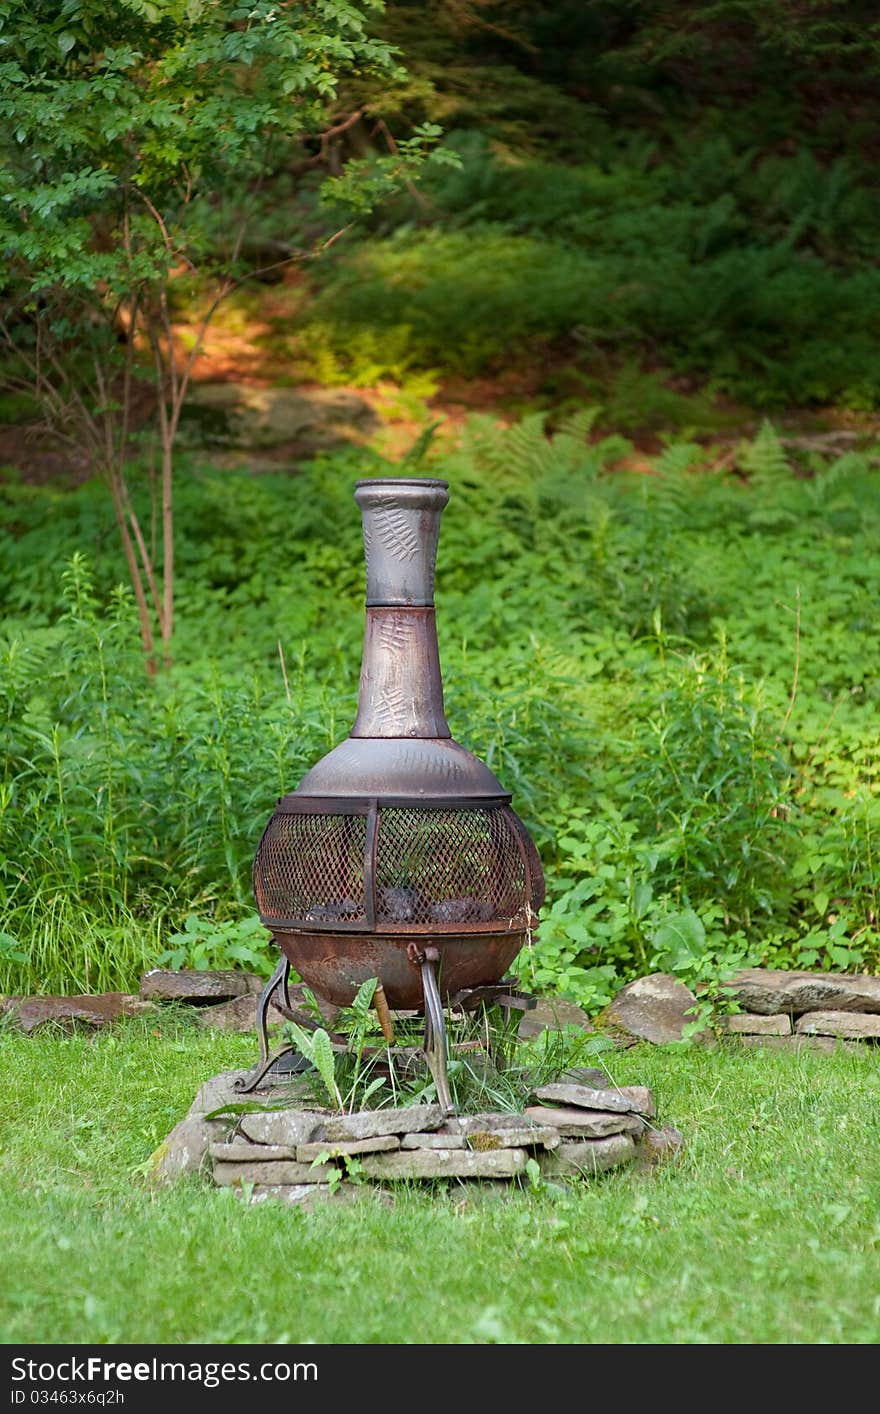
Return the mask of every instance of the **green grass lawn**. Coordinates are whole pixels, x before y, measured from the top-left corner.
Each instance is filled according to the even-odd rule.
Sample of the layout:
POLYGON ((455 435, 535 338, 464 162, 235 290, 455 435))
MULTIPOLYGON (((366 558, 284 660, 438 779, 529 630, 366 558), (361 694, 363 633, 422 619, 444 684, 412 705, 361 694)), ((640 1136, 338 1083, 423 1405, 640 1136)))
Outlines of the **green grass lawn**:
POLYGON ((307 1214, 272 1203, 251 1208, 195 1179, 152 1192, 140 1174, 152 1150, 187 1108, 202 1079, 251 1060, 253 1040, 198 1030, 190 1021, 140 1018, 96 1036, 0 1036, 0 1238, 8 1272, 0 1296, 3 1342, 265 1343, 874 1343, 880 1326, 880 1064, 873 1056, 639 1047, 611 1056, 608 1068, 619 1083, 647 1082, 655 1088, 661 1121, 678 1125, 688 1145, 681 1163, 646 1173, 627 1171, 573 1188, 484 1194, 456 1183, 432 1192, 398 1191, 392 1209, 374 1200, 307 1214))

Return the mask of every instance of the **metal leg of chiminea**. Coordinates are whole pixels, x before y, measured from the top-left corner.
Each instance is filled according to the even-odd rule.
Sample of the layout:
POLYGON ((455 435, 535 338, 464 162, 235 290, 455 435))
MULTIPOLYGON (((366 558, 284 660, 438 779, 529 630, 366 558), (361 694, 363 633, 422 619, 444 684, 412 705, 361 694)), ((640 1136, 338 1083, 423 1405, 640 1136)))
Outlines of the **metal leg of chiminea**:
POLYGON ((256 1025, 258 1033, 260 1056, 256 1066, 247 1074, 238 1078, 234 1083, 234 1089, 241 1093, 249 1093, 256 1089, 260 1082, 282 1057, 296 1050, 295 1046, 286 1046, 270 1056, 267 1023, 269 1006, 272 998, 279 989, 286 1007, 290 1009, 289 978, 291 967, 290 960, 283 956, 261 994, 256 1011, 256 1025))
POLYGON ((439 961, 439 950, 434 947, 428 947, 416 957, 421 970, 425 1014, 424 1053, 435 1084, 439 1102, 444 1115, 455 1114, 455 1108, 449 1087, 447 1067, 447 1036, 444 1013, 437 980, 436 965, 439 961))

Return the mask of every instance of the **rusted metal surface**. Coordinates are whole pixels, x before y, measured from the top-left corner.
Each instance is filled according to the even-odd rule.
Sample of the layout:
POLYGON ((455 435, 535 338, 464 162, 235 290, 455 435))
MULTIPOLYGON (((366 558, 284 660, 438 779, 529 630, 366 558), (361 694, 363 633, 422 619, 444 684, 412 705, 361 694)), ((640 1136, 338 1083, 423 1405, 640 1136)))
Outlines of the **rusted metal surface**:
MULTIPOLYGON (((308 933, 274 931, 275 941, 301 977, 316 993, 337 1005, 350 1005, 360 985, 374 976, 381 979, 390 1008, 423 1010, 421 968, 407 957, 407 936, 318 932, 308 933)), ((438 985, 443 1001, 465 989, 492 983, 503 976, 527 939, 525 932, 503 932, 479 935, 434 935, 433 941, 440 954, 438 985)))
POLYGON ((432 946, 426 948, 419 961, 424 999, 425 1025, 423 1051, 434 1081, 438 1100, 445 1116, 455 1113, 449 1085, 447 1068, 448 1052, 448 1043, 442 1002, 438 987, 436 970, 441 960, 439 950, 432 946))
POLYGON ((257 1006, 256 1019, 261 1054, 256 1064, 248 1074, 239 1077, 235 1080, 233 1088, 243 1094, 252 1092, 282 1056, 289 1055, 296 1049, 287 1044, 274 1054, 270 1055, 267 1025, 268 1009, 274 994, 277 1003, 282 1002, 286 1011, 290 1011, 289 977, 290 961, 283 955, 264 989, 257 1006))
POLYGON ((508 977, 497 983, 465 989, 459 993, 449 998, 449 1005, 460 1009, 465 1012, 473 1011, 482 1006, 500 1006, 507 1010, 529 1011, 537 1006, 537 999, 517 989, 518 978, 508 977))

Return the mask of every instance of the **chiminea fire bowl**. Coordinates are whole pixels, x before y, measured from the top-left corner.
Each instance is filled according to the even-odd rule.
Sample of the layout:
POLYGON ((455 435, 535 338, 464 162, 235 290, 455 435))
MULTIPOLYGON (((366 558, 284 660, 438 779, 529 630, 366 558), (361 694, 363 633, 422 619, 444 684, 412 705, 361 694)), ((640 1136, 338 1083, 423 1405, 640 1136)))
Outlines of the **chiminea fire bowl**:
MULTIPOLYGON (((510 807, 511 798, 487 766, 452 739, 445 715, 433 596, 440 516, 448 500, 447 483, 438 480, 399 478, 357 482, 355 495, 362 511, 366 564, 366 627, 357 714, 349 737, 308 771, 296 790, 280 801, 261 839, 254 866, 254 889, 260 915, 286 959, 321 998, 337 1004, 350 1004, 362 982, 377 978, 391 1007, 426 1009, 426 1054, 446 1054, 442 1002, 499 981, 526 941, 544 897, 540 860, 526 829, 510 807)), ((287 979, 282 966, 264 997, 287 979)))
POLYGON ((379 977, 391 1007, 421 1009, 424 997, 418 957, 431 943, 439 950, 438 982, 442 999, 500 979, 523 946, 540 904, 542 877, 536 851, 521 821, 507 804, 449 800, 330 800, 291 795, 281 801, 261 841, 253 876, 261 918, 302 978, 321 996, 338 1005, 349 1005, 362 982, 379 977))

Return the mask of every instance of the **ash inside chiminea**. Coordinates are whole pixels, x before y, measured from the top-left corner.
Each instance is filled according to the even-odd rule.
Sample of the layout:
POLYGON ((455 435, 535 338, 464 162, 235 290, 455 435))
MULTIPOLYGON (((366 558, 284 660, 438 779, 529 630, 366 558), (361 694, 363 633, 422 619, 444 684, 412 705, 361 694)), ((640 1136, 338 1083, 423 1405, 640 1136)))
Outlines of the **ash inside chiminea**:
POLYGON ((311 769, 294 792, 280 800, 260 843, 254 866, 254 889, 261 918, 284 956, 264 997, 263 1016, 273 991, 285 986, 290 964, 318 996, 339 1005, 349 1004, 364 981, 377 977, 390 1006, 426 1011, 426 1049, 444 1106, 451 1109, 446 1078, 443 1003, 498 983, 525 942, 544 897, 543 875, 536 849, 501 784, 487 767, 452 738, 445 717, 433 594, 440 517, 449 497, 444 480, 399 478, 358 481, 354 495, 362 511, 366 564, 366 627, 357 714, 350 736, 311 769))

